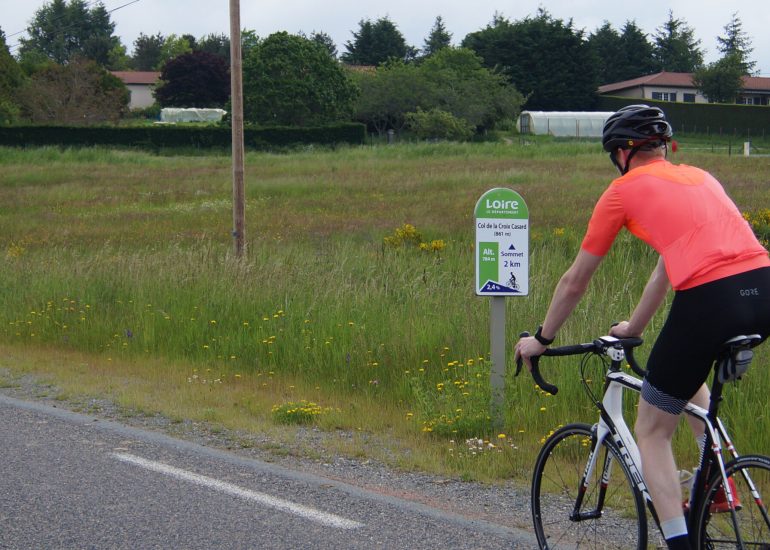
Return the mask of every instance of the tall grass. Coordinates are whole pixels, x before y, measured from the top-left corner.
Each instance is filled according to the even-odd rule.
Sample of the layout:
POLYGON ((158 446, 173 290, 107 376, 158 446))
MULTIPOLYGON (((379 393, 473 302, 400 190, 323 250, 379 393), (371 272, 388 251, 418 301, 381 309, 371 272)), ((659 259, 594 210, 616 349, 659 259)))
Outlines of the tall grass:
MULTIPOLYGON (((467 441, 487 440, 483 448, 506 449, 500 475, 526 471, 542 437, 558 425, 575 420, 593 421, 596 415, 579 382, 574 361, 544 361, 544 369, 562 388, 557 398, 543 395, 526 375, 515 379, 509 364, 504 425, 493 433, 489 417, 489 304, 473 294, 473 208, 478 197, 491 187, 511 186, 526 199, 531 213, 530 296, 506 301, 511 346, 520 330, 530 330, 542 320, 555 283, 574 257, 594 202, 613 175, 613 168, 594 142, 524 140, 508 144, 422 144, 318 150, 310 148, 287 154, 249 153, 246 160, 248 256, 240 261, 231 255, 230 164, 226 156, 161 157, 143 153, 93 149, 0 150, 0 342, 24 349, 60 349, 121 361, 182 362, 201 372, 211 368, 226 376, 286 378, 313 389, 314 395, 292 395, 298 400, 352 403, 343 396, 356 397, 357 406, 335 412, 334 425, 355 426, 362 415, 377 416, 383 409, 396 410, 405 431, 450 445, 451 460, 484 454, 467 441), (421 234, 417 243, 387 238, 409 223, 421 234)), ((643 245, 624 233, 601 267, 587 295, 560 334, 558 344, 583 341, 605 333, 610 323, 628 316, 657 258, 643 245)), ((685 143, 677 161, 705 166, 719 177, 746 212, 768 203, 768 159, 715 156, 706 152, 688 153, 685 143)), ((732 430, 759 452, 770 452, 767 421, 759 411, 768 387, 768 354, 760 352, 755 367, 725 409, 732 430)), ((660 326, 661 312, 645 334, 651 342, 660 326)))

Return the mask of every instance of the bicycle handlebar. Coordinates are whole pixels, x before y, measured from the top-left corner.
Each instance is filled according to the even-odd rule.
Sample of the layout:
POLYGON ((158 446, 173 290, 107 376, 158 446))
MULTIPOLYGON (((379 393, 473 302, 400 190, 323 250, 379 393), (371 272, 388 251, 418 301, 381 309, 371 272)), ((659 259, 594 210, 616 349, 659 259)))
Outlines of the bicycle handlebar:
MULTIPOLYGON (((589 353, 606 354, 612 349, 622 349, 629 364, 634 372, 643 378, 646 374, 646 370, 639 366, 633 355, 633 348, 642 344, 643 340, 637 337, 625 338, 618 338, 606 336, 595 339, 593 342, 552 348, 547 348, 542 355, 530 357, 532 368, 531 373, 533 378, 539 387, 548 393, 554 395, 558 392, 558 387, 546 381, 540 372, 539 365, 540 358, 544 356, 565 356, 585 354, 589 353)), ((517 362, 516 377, 520 373, 523 361, 520 356, 517 362)), ((529 332, 524 332, 519 336, 524 337, 529 336, 529 332)))

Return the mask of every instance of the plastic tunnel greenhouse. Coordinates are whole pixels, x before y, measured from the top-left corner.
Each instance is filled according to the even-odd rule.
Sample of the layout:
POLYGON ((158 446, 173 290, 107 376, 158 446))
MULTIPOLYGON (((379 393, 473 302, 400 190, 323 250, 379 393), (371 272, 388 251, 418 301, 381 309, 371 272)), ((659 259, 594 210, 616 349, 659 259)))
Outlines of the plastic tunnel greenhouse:
POLYGON ((521 134, 544 135, 551 135, 559 137, 601 137, 604 123, 613 112, 581 112, 559 111, 522 111, 517 123, 518 129, 521 134))

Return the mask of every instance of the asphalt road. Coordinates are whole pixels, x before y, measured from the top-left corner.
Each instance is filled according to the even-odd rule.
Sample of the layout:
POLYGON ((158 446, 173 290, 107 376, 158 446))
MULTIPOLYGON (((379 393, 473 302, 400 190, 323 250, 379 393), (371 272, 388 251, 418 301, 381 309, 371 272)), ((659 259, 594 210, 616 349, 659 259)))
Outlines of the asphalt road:
POLYGON ((488 522, 475 520, 317 476, 146 431, 33 402, 22 401, 0 394, 0 549, 336 549, 352 548, 425 549, 485 549, 536 548, 533 535, 488 522))

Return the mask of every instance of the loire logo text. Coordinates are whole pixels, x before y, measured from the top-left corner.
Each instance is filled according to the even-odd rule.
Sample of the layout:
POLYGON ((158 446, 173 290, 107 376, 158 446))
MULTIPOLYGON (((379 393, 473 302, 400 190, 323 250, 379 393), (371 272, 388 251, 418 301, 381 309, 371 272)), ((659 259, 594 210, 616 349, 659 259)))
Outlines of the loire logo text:
POLYGON ((494 200, 486 199, 486 208, 496 210, 514 210, 519 208, 519 202, 515 200, 494 200))

